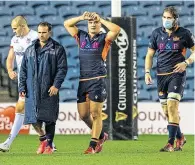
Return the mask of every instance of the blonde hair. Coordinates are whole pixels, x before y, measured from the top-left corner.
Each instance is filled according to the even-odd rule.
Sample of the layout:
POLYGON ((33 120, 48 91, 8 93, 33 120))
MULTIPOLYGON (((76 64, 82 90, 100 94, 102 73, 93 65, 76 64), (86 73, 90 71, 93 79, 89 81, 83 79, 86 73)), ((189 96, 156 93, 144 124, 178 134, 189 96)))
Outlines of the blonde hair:
POLYGON ((17 16, 13 19, 12 20, 11 24, 14 23, 16 23, 17 26, 28 26, 27 23, 26 19, 22 16, 17 16))

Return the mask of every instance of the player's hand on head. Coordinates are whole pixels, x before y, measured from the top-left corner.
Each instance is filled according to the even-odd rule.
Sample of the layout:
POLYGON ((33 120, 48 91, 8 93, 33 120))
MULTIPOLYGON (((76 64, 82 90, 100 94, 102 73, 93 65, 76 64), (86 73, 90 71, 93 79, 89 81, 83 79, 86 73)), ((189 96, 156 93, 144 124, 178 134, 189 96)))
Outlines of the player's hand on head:
POLYGON ((100 17, 97 13, 93 12, 90 14, 90 18, 96 21, 99 21, 100 19, 100 17))
POLYGON ((185 71, 187 66, 185 62, 183 62, 176 64, 174 67, 174 68, 173 72, 177 73, 177 72, 181 73, 185 71))
POLYGON ((91 13, 87 11, 85 11, 82 16, 82 19, 85 20, 89 20, 90 19, 90 15, 91 13))
POLYGON ((8 74, 11 80, 12 79, 13 80, 17 78, 17 73, 14 71, 9 71, 8 74))
POLYGON ((57 95, 58 91, 58 88, 54 87, 56 86, 51 86, 49 90, 48 89, 49 95, 50 96, 57 95))
POLYGON ((150 73, 146 73, 145 76, 145 82, 147 85, 151 85, 153 83, 150 73))

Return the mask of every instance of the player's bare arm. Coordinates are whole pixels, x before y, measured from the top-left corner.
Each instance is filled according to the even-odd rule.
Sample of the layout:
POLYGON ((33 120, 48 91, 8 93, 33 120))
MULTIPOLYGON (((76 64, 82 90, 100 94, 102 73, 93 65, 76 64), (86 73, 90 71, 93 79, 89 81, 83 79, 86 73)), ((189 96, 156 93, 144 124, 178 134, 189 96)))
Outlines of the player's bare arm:
POLYGON ((183 62, 179 63, 174 66, 174 72, 180 72, 181 73, 185 71, 188 65, 192 64, 194 61, 195 55, 195 51, 194 53, 195 49, 195 46, 194 46, 189 50, 191 50, 191 54, 188 59, 187 59, 183 62))
POLYGON ((102 24, 108 28, 109 32, 107 33, 106 40, 112 41, 115 40, 120 32, 120 27, 117 25, 113 23, 103 19, 104 18, 102 18, 97 14, 95 14, 96 19, 100 21, 101 23, 102 24))
POLYGON ((90 17, 89 17, 91 13, 86 11, 87 12, 85 12, 80 16, 69 19, 65 21, 64 22, 64 26, 66 29, 71 35, 71 36, 75 36, 78 32, 78 29, 75 25, 79 22, 85 20, 89 20, 90 17))
POLYGON ((145 83, 148 85, 152 84, 152 79, 150 73, 150 71, 152 67, 153 61, 153 57, 155 53, 155 50, 150 48, 148 48, 148 49, 145 60, 145 83))
POLYGON ((11 80, 12 78, 12 80, 16 79, 17 75, 17 74, 14 70, 13 72, 14 65, 14 61, 15 57, 13 48, 10 48, 6 62, 6 66, 7 68, 8 74, 11 80))

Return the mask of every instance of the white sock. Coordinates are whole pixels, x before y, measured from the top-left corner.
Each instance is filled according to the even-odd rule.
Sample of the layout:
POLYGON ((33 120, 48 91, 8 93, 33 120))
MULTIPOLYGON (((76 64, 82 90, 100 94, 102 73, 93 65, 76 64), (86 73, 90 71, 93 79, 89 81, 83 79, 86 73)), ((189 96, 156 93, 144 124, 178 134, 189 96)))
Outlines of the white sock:
POLYGON ((5 142, 3 143, 8 143, 6 144, 11 145, 13 141, 18 134, 23 124, 24 118, 24 114, 18 113, 16 113, 15 116, 14 124, 13 125, 9 136, 5 142))

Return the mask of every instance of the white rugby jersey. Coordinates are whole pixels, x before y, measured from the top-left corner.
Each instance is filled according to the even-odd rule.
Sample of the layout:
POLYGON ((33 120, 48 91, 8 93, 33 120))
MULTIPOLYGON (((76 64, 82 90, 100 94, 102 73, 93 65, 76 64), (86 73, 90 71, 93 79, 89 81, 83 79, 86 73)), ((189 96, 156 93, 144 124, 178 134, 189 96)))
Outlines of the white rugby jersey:
POLYGON ((16 58, 17 70, 18 74, 20 71, 20 69, 21 65, 25 50, 31 45, 34 40, 38 39, 38 33, 36 31, 32 30, 31 29, 27 35, 23 37, 19 37, 15 36, 11 39, 11 43, 10 48, 11 46, 14 50, 14 53, 16 58))

